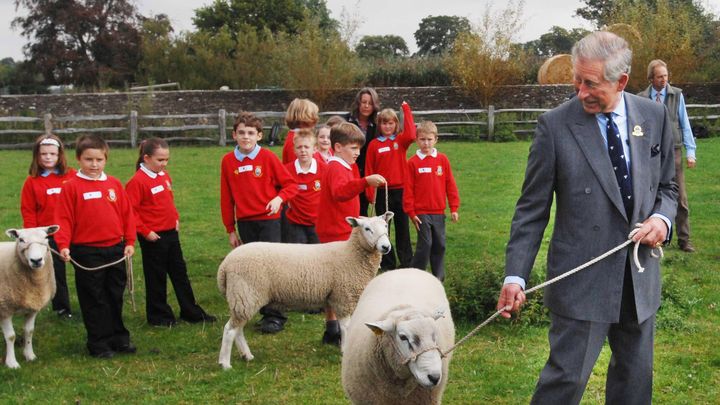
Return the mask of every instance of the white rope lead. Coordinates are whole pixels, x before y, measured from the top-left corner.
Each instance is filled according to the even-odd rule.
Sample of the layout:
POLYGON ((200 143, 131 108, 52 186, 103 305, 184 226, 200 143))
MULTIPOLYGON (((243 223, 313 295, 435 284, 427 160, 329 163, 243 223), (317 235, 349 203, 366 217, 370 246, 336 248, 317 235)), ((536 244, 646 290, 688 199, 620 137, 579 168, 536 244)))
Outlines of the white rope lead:
MULTIPOLYGON (((113 266, 122 262, 125 261, 126 272, 128 281, 127 282, 127 289, 130 296, 131 303, 133 312, 136 312, 136 307, 134 295, 134 283, 132 263, 132 258, 129 256, 123 256, 123 257, 111 263, 106 264, 95 267, 86 267, 80 264, 71 257, 70 257, 69 261, 79 268, 86 271, 94 271, 113 266)), ((52 248, 48 248, 52 251, 51 252, 62 258, 62 256, 59 252, 52 248)))
MULTIPOLYGON (((642 225, 638 223, 628 236, 628 240, 615 247, 601 255, 569 271, 529 289, 523 292, 527 295, 535 291, 543 288, 557 282, 578 272, 602 260, 633 243, 632 239, 639 230, 642 225)), ((456 343, 449 349, 441 353, 443 357, 459 346, 502 313, 507 311, 507 308, 502 308, 494 313, 488 318, 456 343)), ((638 251, 640 245, 640 241, 636 241, 634 246, 633 259, 638 270, 641 274, 645 270, 639 262, 638 251)), ((650 253, 655 258, 665 257, 662 248, 658 246, 650 253), (656 248, 659 252, 659 254, 654 253, 656 248)))

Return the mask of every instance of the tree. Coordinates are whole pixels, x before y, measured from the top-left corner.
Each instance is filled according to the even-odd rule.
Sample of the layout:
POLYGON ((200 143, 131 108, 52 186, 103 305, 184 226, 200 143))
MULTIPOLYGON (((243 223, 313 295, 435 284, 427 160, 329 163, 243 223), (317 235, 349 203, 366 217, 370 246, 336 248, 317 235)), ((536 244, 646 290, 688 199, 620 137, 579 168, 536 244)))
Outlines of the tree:
POLYGON ((27 16, 14 18, 13 27, 20 27, 23 35, 32 41, 23 48, 34 70, 42 75, 46 84, 64 84, 68 83, 103 87, 108 85, 117 87, 132 81, 139 59, 140 36, 138 31, 139 17, 134 5, 127 0, 15 0, 16 7, 26 7, 30 11, 27 16))
POLYGON ((448 50, 460 33, 471 31, 471 25, 467 18, 455 16, 431 16, 423 18, 414 34, 418 48, 417 54, 421 56, 442 54, 448 50))
POLYGON ((316 19, 321 29, 326 30, 336 30, 337 22, 331 18, 325 0, 215 0, 212 5, 199 8, 195 10, 194 25, 202 32, 217 33, 223 26, 235 37, 243 25, 248 25, 253 27, 259 32, 267 29, 274 33, 281 32, 296 34, 306 17, 316 19))
POLYGON ((513 44, 514 37, 522 27, 522 9, 524 5, 524 1, 509 0, 504 10, 494 13, 488 3, 486 7, 481 24, 475 32, 463 32, 459 34, 448 56, 447 67, 455 85, 462 88, 471 96, 475 98, 485 107, 489 106, 496 94, 500 86, 518 83, 522 80, 523 55, 513 54, 516 48, 513 44))
POLYGON ((597 28, 601 28, 608 24, 608 22, 613 11, 616 7, 614 4, 614 0, 583 0, 585 7, 576 9, 575 15, 594 23, 597 28))
POLYGON ((396 57, 407 56, 409 52, 406 42, 402 37, 395 35, 385 35, 381 36, 363 36, 355 48, 355 50, 360 58, 367 58, 380 59, 396 57))
POLYGON ((581 28, 574 28, 569 31, 559 26, 553 26, 550 31, 540 36, 539 39, 525 43, 522 47, 532 54, 545 58, 554 56, 560 54, 569 54, 574 44, 590 32, 581 28))

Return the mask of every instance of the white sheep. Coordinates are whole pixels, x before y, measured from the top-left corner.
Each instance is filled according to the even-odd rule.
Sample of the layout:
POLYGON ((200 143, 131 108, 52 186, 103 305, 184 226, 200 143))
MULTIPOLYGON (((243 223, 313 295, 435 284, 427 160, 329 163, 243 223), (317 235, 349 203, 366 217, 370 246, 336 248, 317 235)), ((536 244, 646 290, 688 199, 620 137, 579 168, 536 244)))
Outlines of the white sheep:
POLYGON ((448 371, 451 354, 441 357, 441 352, 450 348, 454 343, 455 330, 443 285, 432 274, 416 269, 398 269, 381 274, 370 282, 361 296, 353 314, 344 339, 344 350, 342 360, 342 384, 347 397, 355 404, 410 404, 417 405, 441 403, 443 393, 448 380, 448 371))
POLYGON ((229 253, 219 267, 218 276, 218 287, 227 300, 230 311, 230 319, 225 326, 218 363, 225 369, 231 368, 230 360, 233 340, 244 358, 248 361, 253 359, 242 329, 265 304, 280 309, 306 310, 330 305, 340 320, 341 336, 360 295, 367 284, 377 273, 382 255, 390 251, 391 245, 389 240, 387 223, 393 216, 393 212, 386 212, 382 217, 346 217, 347 221, 353 228, 350 238, 346 241, 311 245, 256 242, 239 246, 229 253))
POLYGON ((32 336, 34 331, 35 319, 39 311, 46 306, 56 291, 56 287, 51 254, 48 244, 48 235, 55 233, 60 227, 56 225, 45 227, 18 229, 7 229, 6 234, 16 242, 0 242, 0 317, 6 345, 6 352, 5 363, 7 367, 15 369, 21 367, 16 359, 14 347, 15 335, 12 320, 13 314, 25 314, 23 355, 28 362, 36 359, 32 345, 32 336))

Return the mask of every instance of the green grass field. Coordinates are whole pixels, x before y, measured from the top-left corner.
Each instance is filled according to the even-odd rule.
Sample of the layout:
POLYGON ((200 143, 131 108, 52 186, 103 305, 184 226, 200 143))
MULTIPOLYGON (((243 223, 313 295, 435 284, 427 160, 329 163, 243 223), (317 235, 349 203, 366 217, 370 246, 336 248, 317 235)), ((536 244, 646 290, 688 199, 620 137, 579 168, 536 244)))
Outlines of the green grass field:
MULTIPOLYGON (((291 313, 285 332, 268 337, 248 327, 247 338, 256 360, 246 364, 233 350, 233 370, 223 372, 217 363, 223 325, 228 319, 226 304, 216 288, 216 268, 229 249, 219 213, 219 161, 227 149, 216 147, 173 147, 169 171, 173 175, 176 203, 181 215, 181 237, 196 298, 207 311, 220 317, 218 323, 202 325, 181 323, 170 329, 148 326, 144 314, 144 284, 139 256, 135 257, 136 313, 126 300, 125 321, 139 353, 106 360, 90 359, 85 350, 85 333, 75 295, 73 270, 69 268, 68 275, 75 319, 68 321, 58 319, 48 307, 38 316, 34 344, 38 359, 32 363, 25 362, 19 347, 15 350, 22 368, 14 371, 0 366, 0 403, 173 403, 346 404, 340 381, 340 354, 337 348, 319 344, 323 328, 323 316, 291 313)), ((674 247, 667 249, 662 268, 666 285, 673 285, 674 298, 689 310, 680 314, 680 326, 659 328, 656 340, 654 401, 659 404, 720 404, 720 306, 720 245, 718 241, 720 202, 720 139, 698 140, 698 168, 686 172, 690 200, 693 241, 699 252, 688 256, 674 247)), ((450 157, 461 194, 460 223, 448 223, 447 282, 462 283, 461 274, 471 271, 493 271, 500 275, 514 206, 520 190, 529 142, 495 144, 491 143, 442 142, 437 147, 450 157)), ((547 354, 546 327, 519 322, 495 321, 455 351, 444 401, 448 404, 527 404, 547 354)), ((22 226, 18 201, 30 158, 28 151, 1 151, 0 156, 0 229, 22 226)), ((126 183, 134 171, 135 150, 112 149, 106 171, 126 183)), ((598 404, 604 403, 604 380, 610 352, 606 347, 592 375, 583 403, 598 404)), ((475 325, 459 323, 458 340, 475 325)), ((544 269, 544 245, 535 267, 544 269)), ((22 321, 15 319, 16 333, 21 334, 22 321)), ((172 291, 168 301, 178 311, 172 291)))

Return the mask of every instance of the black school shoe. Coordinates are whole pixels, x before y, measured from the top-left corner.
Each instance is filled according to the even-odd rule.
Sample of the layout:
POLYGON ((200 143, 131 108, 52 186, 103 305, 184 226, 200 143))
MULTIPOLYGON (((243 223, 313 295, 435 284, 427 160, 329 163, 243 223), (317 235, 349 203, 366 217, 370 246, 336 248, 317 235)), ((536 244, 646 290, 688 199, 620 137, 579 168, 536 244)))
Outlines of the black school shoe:
POLYGON ((128 354, 132 354, 136 353, 137 349, 132 343, 127 343, 129 344, 122 345, 118 347, 114 348, 115 353, 128 354))
POLYGON ((200 315, 192 317, 184 316, 181 315, 180 319, 181 319, 189 323, 198 323, 203 322, 212 323, 217 321, 217 318, 215 316, 205 313, 207 312, 202 311, 200 315))
POLYGON ((90 353, 90 356, 99 359, 109 359, 113 357, 115 353, 114 351, 110 350, 106 350, 106 351, 95 353, 90 353))

